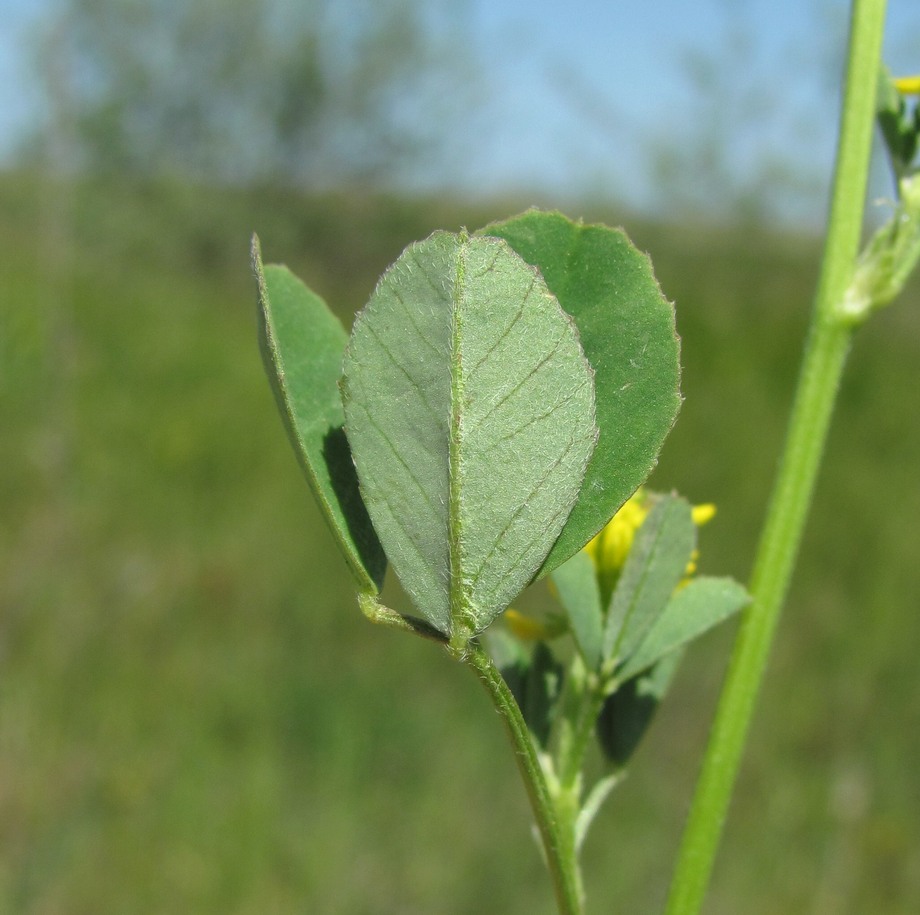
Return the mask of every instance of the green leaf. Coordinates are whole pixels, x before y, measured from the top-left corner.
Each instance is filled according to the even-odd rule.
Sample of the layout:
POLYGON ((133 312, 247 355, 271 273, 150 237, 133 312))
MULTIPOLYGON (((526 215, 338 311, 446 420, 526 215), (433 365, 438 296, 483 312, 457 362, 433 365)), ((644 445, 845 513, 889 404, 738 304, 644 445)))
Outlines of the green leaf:
POLYGON ((729 578, 699 577, 676 592, 635 651, 626 661, 618 676, 627 679, 650 667, 662 658, 699 636, 738 611, 749 602, 750 597, 741 585, 729 578))
POLYGON ((603 611, 599 586, 593 561, 587 553, 580 551, 552 572, 552 581, 556 588, 560 601, 565 609, 575 640, 588 668, 593 671, 598 670, 602 657, 603 631, 603 611))
POLYGON ((675 330, 673 306, 661 294, 648 257, 636 249, 622 230, 572 222, 560 213, 532 210, 506 221, 488 226, 481 233, 504 238, 519 255, 540 270, 550 291, 576 322, 584 352, 595 372, 597 423, 600 434, 579 498, 540 573, 545 574, 579 551, 648 477, 679 409, 679 342, 675 330))
POLYGON ((664 610, 684 574, 695 545, 696 533, 689 504, 679 496, 664 496, 654 505, 637 533, 614 593, 608 615, 604 643, 604 660, 623 660, 629 657, 664 610))
POLYGON ((438 233, 410 247, 384 275, 367 306, 358 314, 346 352, 342 388, 346 425, 364 500, 391 564, 422 616, 461 648, 471 636, 483 630, 532 579, 561 530, 576 498, 596 439, 592 372, 581 350, 575 326, 548 291, 538 273, 498 239, 438 233))
POLYGON ((378 593, 383 580, 387 561, 362 501, 344 429, 344 415, 338 386, 347 334, 321 298, 317 296, 284 266, 270 265, 263 267, 257 238, 253 239, 252 257, 259 288, 260 341, 266 370, 293 446, 315 496, 363 592, 378 593))
POLYGON ((891 303, 902 291, 920 259, 920 173, 901 178, 899 182, 900 200, 892 216, 874 234, 859 255, 849 286, 836 308, 837 315, 849 323, 857 324, 866 319, 873 311, 891 303))
POLYGON ((682 655, 679 650, 668 655, 643 675, 634 677, 621 685, 605 702, 597 723, 597 736, 605 756, 616 768, 623 768, 637 747, 652 721, 659 705, 670 686, 682 655))

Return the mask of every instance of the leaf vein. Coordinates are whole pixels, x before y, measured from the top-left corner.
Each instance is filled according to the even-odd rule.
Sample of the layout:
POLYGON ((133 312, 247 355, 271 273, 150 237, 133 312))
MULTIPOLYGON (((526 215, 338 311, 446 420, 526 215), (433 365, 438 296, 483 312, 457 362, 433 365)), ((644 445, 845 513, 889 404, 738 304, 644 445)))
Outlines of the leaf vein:
POLYGON ((506 338, 523 314, 529 297, 533 289, 536 282, 536 275, 534 275, 531 281, 530 287, 522 299, 519 307, 512 319, 485 354, 466 373, 468 379, 483 365, 506 338))
MULTIPOLYGON (((440 513, 431 500, 431 496, 419 480, 414 469, 408 464, 394 443, 375 420, 363 403, 356 403, 365 415, 369 423, 376 431, 381 439, 387 446, 399 463, 405 470, 411 480, 415 484, 435 519, 440 519, 440 513)), ((390 506, 389 491, 383 500, 390 506)))
POLYGON ((387 356, 392 363, 403 375, 433 418, 440 423, 442 418, 435 408, 428 400, 424 390, 418 382, 395 356, 373 326, 368 322, 367 329, 371 336, 375 339, 383 353, 387 356))
POLYGON ((439 286, 432 278, 426 266, 419 260, 416 251, 411 251, 411 260, 419 270, 432 289, 436 292, 439 297, 446 298, 450 298, 446 294, 443 286, 439 286))
POLYGON ((512 387, 481 416, 477 420, 475 425, 468 431, 472 432, 484 423, 546 365, 556 353, 567 336, 567 330, 558 336, 550 350, 512 387))
POLYGON ((655 532, 648 553, 648 558, 641 571, 626 611, 622 618, 616 640, 613 647, 613 652, 616 653, 620 648, 627 634, 628 629, 637 609, 645 596, 644 589, 652 570, 656 563, 656 559, 669 517, 665 514, 658 528, 655 532))
POLYGON ((496 264, 502 252, 502 246, 496 245, 493 257, 488 265, 482 268, 472 276, 478 279, 489 274, 495 270, 496 264))
MULTIPOLYGON (((511 529, 535 493, 543 486, 551 475, 571 451, 580 438, 572 435, 565 448, 546 469, 540 479, 531 486, 530 490, 519 506, 512 514, 496 538, 470 581, 469 587, 471 591, 478 582, 483 572, 502 541, 511 529)), ((532 542, 519 556, 513 565, 509 566, 509 570, 517 567, 523 557, 531 547, 532 542)), ((536 539, 540 539, 548 526, 544 524, 536 539)), ((556 520, 563 511, 561 507, 552 520, 556 520)), ((567 508, 571 510, 571 502, 567 508)))
POLYGON ((429 347, 436 356, 442 357, 442 350, 435 346, 421 330, 416 322, 414 315, 395 286, 392 290, 393 295, 402 307, 404 314, 421 341, 429 347))
POLYGON ((571 401, 587 386, 588 382, 585 381, 572 391, 565 397, 554 404, 542 413, 533 417, 522 424, 512 431, 500 437, 495 444, 500 443, 513 439, 520 433, 530 426, 548 418, 561 408, 571 401))

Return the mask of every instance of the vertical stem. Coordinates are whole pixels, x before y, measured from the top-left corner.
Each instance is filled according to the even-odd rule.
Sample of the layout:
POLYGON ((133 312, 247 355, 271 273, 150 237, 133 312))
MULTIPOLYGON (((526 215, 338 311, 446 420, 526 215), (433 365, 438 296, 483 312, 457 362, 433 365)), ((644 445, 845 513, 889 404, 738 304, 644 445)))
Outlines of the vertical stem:
POLYGON ((571 733, 565 753, 559 753, 559 779, 561 788, 568 791, 577 790, 579 778, 585 765, 585 760, 606 695, 592 676, 586 676, 579 696, 571 733))
POLYGON ((541 837, 560 915, 582 915, 583 909, 580 875, 577 862, 574 835, 562 827, 557 818, 553 801, 531 737, 518 705, 504 679, 488 654, 477 642, 471 641, 464 660, 472 668, 487 691, 507 730, 528 794, 541 837))
POLYGON ((783 600, 787 592, 808 511, 852 331, 834 312, 851 281, 862 227, 886 0, 854 0, 851 17, 847 76, 826 245, 813 316, 785 446, 753 570, 750 588, 753 600, 742 619, 678 857, 666 911, 668 915, 694 915, 699 911, 707 888, 749 726, 783 600))

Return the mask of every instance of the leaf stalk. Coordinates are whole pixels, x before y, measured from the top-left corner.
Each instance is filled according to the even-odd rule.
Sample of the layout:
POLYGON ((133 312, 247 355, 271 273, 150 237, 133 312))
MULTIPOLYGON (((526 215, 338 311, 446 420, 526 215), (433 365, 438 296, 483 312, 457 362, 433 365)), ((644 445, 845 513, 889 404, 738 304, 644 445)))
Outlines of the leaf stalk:
POLYGON ((528 795, 540 835, 560 915, 583 915, 583 895, 574 834, 574 818, 571 824, 561 822, 542 766, 520 709, 505 680, 489 655, 477 641, 473 640, 469 644, 464 659, 483 685, 502 720, 515 750, 515 755, 528 795))

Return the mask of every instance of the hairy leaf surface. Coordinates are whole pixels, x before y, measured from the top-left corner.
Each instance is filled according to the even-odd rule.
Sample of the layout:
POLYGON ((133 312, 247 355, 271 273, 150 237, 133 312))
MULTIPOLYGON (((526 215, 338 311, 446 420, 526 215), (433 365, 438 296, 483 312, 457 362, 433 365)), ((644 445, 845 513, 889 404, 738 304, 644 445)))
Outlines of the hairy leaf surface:
POLYGON ((679 409, 679 343, 675 330, 673 306, 662 296, 648 257, 637 249, 622 230, 573 222, 558 212, 531 211, 485 228, 481 232, 505 239, 524 260, 538 268, 563 309, 575 319, 586 356, 595 371, 599 439, 586 474, 583 488, 563 531, 540 572, 546 574, 581 549, 594 536, 648 476, 679 409))
POLYGON ((440 233, 409 247, 381 279, 368 305, 358 314, 346 352, 342 390, 347 430, 366 506, 391 563, 422 616, 460 645, 487 626, 533 578, 559 534, 576 499, 596 438, 593 374, 582 352, 575 325, 547 289, 539 274, 499 239, 440 233))

